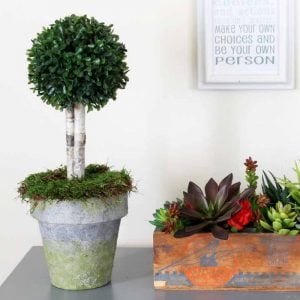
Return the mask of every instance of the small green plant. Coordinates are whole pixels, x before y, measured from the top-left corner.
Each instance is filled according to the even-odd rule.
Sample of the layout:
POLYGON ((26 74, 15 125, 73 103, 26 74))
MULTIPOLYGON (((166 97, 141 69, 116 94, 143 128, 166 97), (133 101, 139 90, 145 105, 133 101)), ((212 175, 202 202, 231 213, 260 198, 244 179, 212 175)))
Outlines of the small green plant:
POLYGON ((177 200, 177 202, 167 202, 164 204, 164 208, 157 209, 155 213, 153 214, 154 220, 149 222, 153 225, 158 229, 165 232, 166 233, 170 233, 174 234, 177 231, 183 229, 186 223, 185 219, 180 219, 179 217, 179 213, 180 209, 183 205, 183 202, 181 200, 177 200))
POLYGON ((259 207, 257 201, 259 197, 256 195, 256 191, 259 177, 257 176, 256 171, 258 166, 257 161, 254 161, 250 155, 245 161, 244 165, 246 168, 246 172, 245 179, 247 183, 248 188, 253 188, 254 192, 250 199, 251 204, 255 221, 257 221, 257 217, 259 216, 259 207))
POLYGON ((258 166, 256 161, 253 160, 252 157, 250 157, 245 161, 244 165, 246 166, 246 174, 245 178, 248 185, 248 188, 252 188, 256 190, 257 186, 257 182, 259 178, 256 173, 256 170, 258 166))
POLYGON ((184 206, 180 210, 180 216, 190 221, 189 225, 180 230, 175 233, 175 237, 184 237, 199 232, 207 230, 211 231, 216 238, 223 239, 228 239, 228 226, 227 222, 236 214, 241 210, 240 200, 249 199, 254 193, 254 188, 248 188, 240 194, 240 182, 232 184, 233 176, 234 175, 230 174, 222 180, 218 185, 214 179, 209 180, 205 187, 205 195, 199 186, 192 182, 189 183, 188 188, 188 193, 184 192, 184 206))
POLYGON ((300 169, 297 163, 295 163, 295 168, 293 169, 295 172, 297 177, 297 181, 296 182, 292 182, 292 181, 285 177, 279 182, 285 187, 288 192, 288 196, 298 204, 296 205, 300 205, 300 169))
POLYGON ((264 195, 267 196, 270 201, 270 205, 274 205, 278 202, 282 202, 284 204, 288 204, 290 201, 289 192, 287 188, 281 186, 280 182, 277 179, 273 174, 272 172, 269 172, 272 179, 268 176, 266 172, 264 170, 262 178, 262 190, 264 195))
POLYGON ((270 207, 267 211, 267 215, 265 216, 265 220, 260 220, 260 224, 263 229, 283 235, 296 235, 300 232, 297 228, 297 213, 292 210, 292 206, 289 204, 283 205, 280 201, 276 203, 275 207, 270 207))

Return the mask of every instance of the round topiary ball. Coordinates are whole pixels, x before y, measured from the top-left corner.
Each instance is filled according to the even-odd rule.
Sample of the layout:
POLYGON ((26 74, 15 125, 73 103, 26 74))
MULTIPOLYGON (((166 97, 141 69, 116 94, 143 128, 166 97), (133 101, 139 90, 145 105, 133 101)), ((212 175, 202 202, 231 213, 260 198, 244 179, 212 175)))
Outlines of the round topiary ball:
POLYGON ((80 16, 72 15, 55 21, 55 23, 46 28, 32 40, 32 47, 27 51, 28 59, 29 83, 33 84, 33 90, 41 97, 44 102, 53 106, 57 109, 71 108, 76 103, 80 103, 87 106, 88 110, 99 109, 108 103, 110 99, 116 100, 116 92, 119 88, 124 89, 129 78, 126 75, 129 70, 125 61, 126 55, 126 50, 125 45, 119 42, 119 36, 113 33, 112 25, 108 26, 103 23, 99 23, 96 19, 85 16, 80 16))

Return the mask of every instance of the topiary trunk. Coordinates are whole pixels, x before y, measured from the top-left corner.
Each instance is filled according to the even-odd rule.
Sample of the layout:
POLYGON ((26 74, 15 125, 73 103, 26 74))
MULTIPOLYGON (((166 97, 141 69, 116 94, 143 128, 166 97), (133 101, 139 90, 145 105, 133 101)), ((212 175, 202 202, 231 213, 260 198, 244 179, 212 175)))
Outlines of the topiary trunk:
POLYGON ((86 140, 85 127, 85 106, 81 104, 75 104, 74 108, 66 109, 66 129, 67 151, 67 176, 69 180, 75 177, 80 179, 84 178, 85 172, 85 144, 86 140))
POLYGON ((86 141, 85 126, 85 106, 82 104, 77 103, 74 107, 74 114, 75 118, 74 127, 74 135, 75 139, 74 144, 74 176, 80 179, 84 177, 85 173, 85 145, 86 141))
POLYGON ((74 175, 74 108, 69 108, 71 109, 66 109, 66 138, 67 150, 66 148, 67 154, 67 175, 68 179, 72 179, 74 175))

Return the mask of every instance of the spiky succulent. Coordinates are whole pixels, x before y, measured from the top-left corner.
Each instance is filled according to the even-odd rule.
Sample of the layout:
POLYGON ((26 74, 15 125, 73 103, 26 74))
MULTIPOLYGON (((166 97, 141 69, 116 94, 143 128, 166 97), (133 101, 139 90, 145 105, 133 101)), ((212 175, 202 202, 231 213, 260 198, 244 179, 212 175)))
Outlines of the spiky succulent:
POLYGON ((262 188, 263 194, 269 198, 270 200, 270 205, 274 205, 278 202, 282 202, 284 204, 288 204, 290 200, 289 199, 289 192, 287 188, 281 186, 281 185, 277 179, 273 174, 273 173, 269 172, 272 178, 272 179, 268 176, 266 172, 263 172, 262 181, 262 188))
POLYGON ((283 205, 280 201, 276 203, 275 207, 276 208, 272 207, 267 210, 267 215, 265 216, 265 220, 260 220, 260 224, 263 229, 283 235, 297 235, 299 232, 297 222, 297 213, 292 210, 292 206, 289 204, 283 205))
POLYGON ((177 200, 177 202, 167 202, 165 203, 163 208, 157 209, 155 213, 153 214, 154 220, 149 222, 153 225, 157 227, 156 228, 167 233, 172 233, 172 234, 179 230, 183 229, 185 225, 185 220, 180 218, 179 216, 180 208, 182 207, 183 203, 181 200, 177 200))
POLYGON ((230 174, 222 180, 218 185, 214 179, 209 180, 205 187, 205 195, 199 186, 192 182, 189 183, 187 192, 184 192, 184 205, 180 210, 180 216, 190 221, 189 225, 180 230, 175 233, 175 237, 183 237, 203 231, 210 230, 215 237, 221 239, 228 239, 228 232, 225 228, 229 219, 241 209, 240 200, 248 198, 254 193, 254 188, 248 188, 240 194, 240 182, 232 184, 233 179, 233 175, 230 174))

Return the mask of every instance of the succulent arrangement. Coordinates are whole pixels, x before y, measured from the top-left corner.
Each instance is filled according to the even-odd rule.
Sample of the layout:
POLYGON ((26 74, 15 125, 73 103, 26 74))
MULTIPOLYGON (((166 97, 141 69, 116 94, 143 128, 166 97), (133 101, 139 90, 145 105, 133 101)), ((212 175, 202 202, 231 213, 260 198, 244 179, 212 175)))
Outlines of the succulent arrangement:
POLYGON ((300 191, 300 169, 296 163, 295 170, 297 177, 297 182, 289 180, 286 176, 282 179, 277 178, 272 172, 262 172, 262 193, 257 193, 259 177, 257 174, 258 163, 249 156, 244 163, 246 168, 245 173, 246 188, 241 192, 241 182, 233 183, 233 173, 227 176, 218 184, 212 177, 206 184, 203 191, 198 185, 193 182, 188 183, 187 192, 183 192, 183 200, 179 199, 175 202, 166 202, 163 208, 159 209, 153 214, 154 220, 149 222, 159 230, 172 235, 177 238, 185 237, 196 233, 205 232, 211 232, 215 238, 227 240, 230 233, 245 232, 272 232, 276 234, 293 236, 298 235, 300 228, 300 191))

